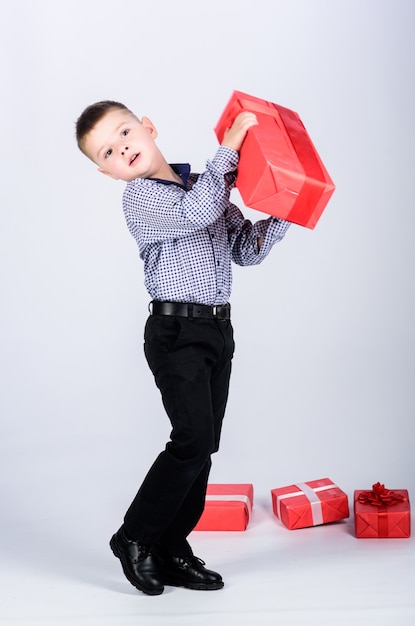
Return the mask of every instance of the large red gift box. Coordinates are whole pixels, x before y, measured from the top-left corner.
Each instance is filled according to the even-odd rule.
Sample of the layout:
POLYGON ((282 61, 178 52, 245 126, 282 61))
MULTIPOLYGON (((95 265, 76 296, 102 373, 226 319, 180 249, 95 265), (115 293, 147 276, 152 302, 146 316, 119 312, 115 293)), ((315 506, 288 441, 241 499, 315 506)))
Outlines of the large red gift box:
POLYGON ((377 483, 372 486, 372 491, 362 490, 356 490, 354 493, 354 504, 355 534, 357 538, 409 538, 411 522, 410 519, 410 504, 408 491, 404 489, 400 490, 393 490, 385 489, 384 485, 377 483))
POLYGON ((298 114, 290 109, 238 91, 234 91, 215 128, 218 141, 222 142, 225 131, 231 126, 234 119, 242 111, 254 112, 258 120, 258 125, 251 127, 241 148, 236 185, 246 206, 309 228, 314 228, 334 191, 335 187, 298 114))
POLYGON ((271 490, 273 509, 274 513, 284 524, 289 529, 298 529, 341 520, 349 516, 348 496, 328 478, 317 480, 295 484, 271 490))
POLYGON ((204 511, 199 521, 194 530, 233 531, 245 531, 250 521, 253 505, 253 484, 209 484, 207 488, 206 498, 204 511))

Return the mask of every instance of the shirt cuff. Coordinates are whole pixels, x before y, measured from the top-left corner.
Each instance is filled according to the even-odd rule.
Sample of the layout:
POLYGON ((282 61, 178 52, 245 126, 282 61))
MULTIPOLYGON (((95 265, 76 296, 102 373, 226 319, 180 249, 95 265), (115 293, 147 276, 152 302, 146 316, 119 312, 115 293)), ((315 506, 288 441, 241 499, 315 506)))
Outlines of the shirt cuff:
POLYGON ((271 225, 272 233, 279 236, 279 237, 283 237, 291 224, 291 222, 285 220, 280 218, 272 217, 271 221, 271 225))
POLYGON ((234 171, 237 167, 239 160, 239 153, 231 148, 224 146, 219 146, 219 147, 213 159, 212 158, 212 163, 221 173, 226 173, 234 171))

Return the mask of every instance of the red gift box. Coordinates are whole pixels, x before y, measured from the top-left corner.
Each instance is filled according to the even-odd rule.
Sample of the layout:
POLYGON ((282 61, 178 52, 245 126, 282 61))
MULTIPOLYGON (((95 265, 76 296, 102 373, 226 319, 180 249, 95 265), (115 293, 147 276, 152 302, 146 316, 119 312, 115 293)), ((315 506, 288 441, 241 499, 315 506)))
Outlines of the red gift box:
POLYGON ((250 111, 256 114, 259 124, 250 128, 241 149, 236 185, 246 206, 309 228, 314 228, 334 191, 335 187, 310 138, 298 114, 282 106, 249 95, 235 90, 215 128, 218 141, 222 142, 225 131, 241 111, 250 111))
POLYGON ((354 491, 354 504, 355 534, 357 538, 410 538, 410 504, 408 491, 404 489, 400 490, 393 490, 385 489, 384 485, 377 483, 372 486, 372 491, 358 490, 354 491))
POLYGON ((273 509, 274 513, 284 524, 288 529, 295 529, 313 526, 336 521, 349 517, 348 495, 327 478, 296 484, 271 490, 273 509))
POLYGON ((253 484, 209 484, 207 488, 206 498, 204 511, 199 521, 194 530, 235 531, 242 531, 246 530, 251 516, 253 505, 253 484))

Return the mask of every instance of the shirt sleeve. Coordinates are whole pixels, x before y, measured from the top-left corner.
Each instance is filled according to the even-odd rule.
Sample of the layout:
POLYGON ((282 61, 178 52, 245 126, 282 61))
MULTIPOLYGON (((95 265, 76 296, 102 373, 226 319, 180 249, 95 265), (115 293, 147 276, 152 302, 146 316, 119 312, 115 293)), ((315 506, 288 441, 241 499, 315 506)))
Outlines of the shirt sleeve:
POLYGON ((224 213, 229 202, 229 195, 235 181, 238 158, 238 152, 224 146, 220 146, 213 159, 207 162, 205 171, 199 176, 197 181, 189 191, 175 184, 165 184, 149 179, 137 179, 128 184, 123 195, 123 206, 127 225, 135 237, 139 227, 142 244, 187 235, 203 228, 213 223, 224 213))
POLYGON ((290 225, 288 221, 274 217, 270 217, 253 223, 249 220, 245 219, 239 209, 230 202, 226 216, 228 228, 229 241, 231 248, 232 260, 237 264, 243 266, 260 264, 266 257, 274 245, 283 239, 290 225), (262 237, 262 245, 258 251, 258 239, 262 237))

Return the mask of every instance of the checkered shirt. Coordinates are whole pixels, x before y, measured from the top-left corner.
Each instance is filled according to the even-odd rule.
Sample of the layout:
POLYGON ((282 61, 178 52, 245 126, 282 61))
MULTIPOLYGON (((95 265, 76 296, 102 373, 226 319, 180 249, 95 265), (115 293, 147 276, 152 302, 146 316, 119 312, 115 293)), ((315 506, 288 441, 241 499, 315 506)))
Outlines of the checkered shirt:
POLYGON ((266 257, 274 244, 283 238, 290 224, 286 221, 271 217, 252 224, 229 199, 230 192, 235 182, 238 152, 220 145, 213 159, 207 162, 206 169, 201 175, 190 173, 190 166, 171 166, 183 177, 184 185, 151 178, 136 179, 128 183, 123 195, 123 209, 128 228, 138 244, 140 256, 144 263, 145 285, 152 299, 164 301, 195 302, 212 306, 227 303, 230 297, 232 284, 232 261, 242 266, 258 264, 266 257), (259 252, 257 242, 258 237, 264 238, 259 252))

